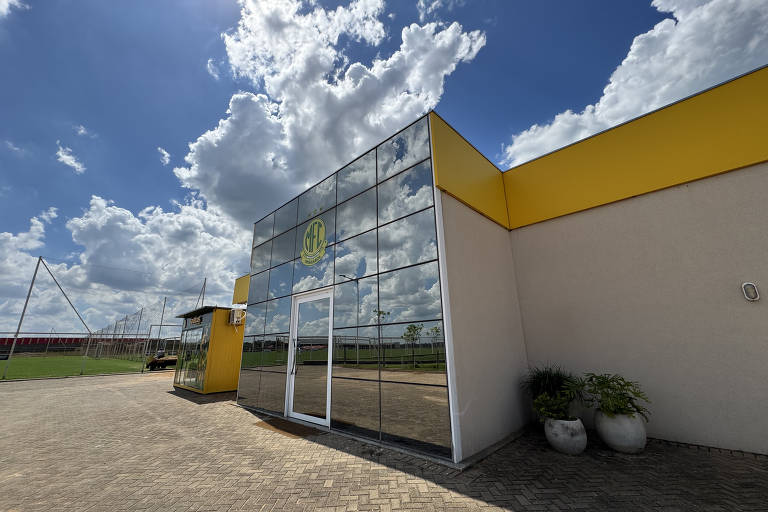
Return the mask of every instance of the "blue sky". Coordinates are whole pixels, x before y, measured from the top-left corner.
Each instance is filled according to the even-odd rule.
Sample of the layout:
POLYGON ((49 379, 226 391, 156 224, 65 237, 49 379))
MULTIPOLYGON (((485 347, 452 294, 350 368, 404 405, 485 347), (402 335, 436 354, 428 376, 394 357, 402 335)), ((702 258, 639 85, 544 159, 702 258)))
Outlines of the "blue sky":
POLYGON ((307 4, 188 0, 119 2, 0 0, 0 56, 4 71, 0 84, 0 234, 0 260, 0 311, 13 317, 36 255, 44 255, 80 299, 80 306, 97 319, 131 311, 151 298, 194 288, 204 274, 211 278, 211 292, 223 301, 234 277, 247 269, 248 224, 432 107, 503 169, 767 63, 766 0, 658 0, 651 2, 451 0, 326 2, 307 4), (171 156, 165 165, 159 147, 171 156))

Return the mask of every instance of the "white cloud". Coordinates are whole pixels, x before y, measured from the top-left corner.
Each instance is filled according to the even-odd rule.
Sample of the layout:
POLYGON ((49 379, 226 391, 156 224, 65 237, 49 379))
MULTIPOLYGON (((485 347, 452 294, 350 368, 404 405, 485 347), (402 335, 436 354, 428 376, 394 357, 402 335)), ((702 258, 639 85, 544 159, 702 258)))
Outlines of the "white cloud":
POLYGON ((157 149, 160 155, 160 159, 163 166, 165 166, 169 164, 170 160, 170 154, 163 148, 158 146, 157 149))
POLYGON ((58 209, 54 207, 49 207, 48 209, 42 212, 39 216, 40 219, 49 224, 56 218, 58 217, 58 212, 57 214, 58 209))
POLYGON ((71 148, 62 146, 59 140, 56 141, 58 148, 56 155, 58 161, 72 168, 76 174, 81 174, 85 172, 86 168, 76 157, 72 152, 71 148))
POLYGON ((29 6, 23 3, 19 0, 0 0, 0 19, 1 19, 9 15, 11 8, 24 9, 29 9, 29 6))
POLYGON ((220 78, 219 69, 213 58, 209 58, 206 67, 208 74, 218 81, 220 78))
POLYGON ((485 35, 480 31, 464 32, 458 22, 447 26, 435 23, 420 26, 413 24, 402 29, 400 48, 389 56, 378 58, 367 64, 350 61, 337 45, 341 35, 359 44, 377 45, 384 40, 387 31, 378 17, 383 16, 383 1, 360 0, 327 11, 313 3, 286 0, 282 2, 242 2, 242 16, 236 31, 223 35, 233 75, 250 80, 262 93, 242 92, 232 96, 226 118, 191 144, 185 166, 173 169, 185 187, 198 190, 207 201, 246 225, 299 192, 304 184, 316 182, 375 143, 435 106, 443 93, 444 80, 460 62, 471 61, 485 43, 485 35))
POLYGON ((5 144, 8 149, 14 152, 18 153, 22 153, 23 151, 20 147, 16 146, 13 142, 9 140, 4 140, 5 144))
POLYGON ((93 137, 92 133, 83 125, 81 124, 82 125, 77 125, 73 126, 73 128, 75 132, 78 136, 86 136, 93 137))
POLYGON ((451 12, 454 8, 463 6, 465 4, 465 0, 418 0, 417 5, 417 9, 419 13, 419 19, 422 23, 429 17, 436 13, 438 10, 445 9, 451 12))
POLYGON ((586 106, 581 112, 564 111, 547 124, 537 124, 513 136, 510 144, 503 147, 502 164, 508 166, 516 165, 670 103, 768 63, 768 5, 765 0, 654 0, 652 4, 660 11, 670 13, 676 18, 663 20, 649 31, 635 38, 625 59, 613 72, 599 100, 594 104, 586 106))

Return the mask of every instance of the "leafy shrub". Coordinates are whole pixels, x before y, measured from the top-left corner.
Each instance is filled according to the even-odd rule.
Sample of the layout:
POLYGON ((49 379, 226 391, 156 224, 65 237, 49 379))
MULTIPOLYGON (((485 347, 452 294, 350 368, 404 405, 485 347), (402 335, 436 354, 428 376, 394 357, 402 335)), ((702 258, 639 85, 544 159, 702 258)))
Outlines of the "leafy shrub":
POLYGON ((533 401, 533 407, 541 422, 548 418, 566 420, 575 419, 570 416, 569 411, 570 404, 577 399, 581 399, 583 386, 582 380, 565 371, 558 366, 549 366, 531 368, 521 386, 532 395, 533 401))
POLYGON ((632 416, 639 413, 647 422, 649 411, 637 401, 651 402, 650 401, 637 382, 629 381, 619 375, 586 373, 584 383, 584 389, 586 393, 586 403, 596 407, 610 418, 620 413, 632 416))

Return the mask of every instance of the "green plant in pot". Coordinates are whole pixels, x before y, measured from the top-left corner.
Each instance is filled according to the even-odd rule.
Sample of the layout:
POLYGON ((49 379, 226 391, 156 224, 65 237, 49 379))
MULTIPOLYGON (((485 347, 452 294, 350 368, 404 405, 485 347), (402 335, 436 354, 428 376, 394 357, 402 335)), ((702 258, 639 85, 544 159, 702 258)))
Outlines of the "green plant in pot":
POLYGON ((587 440, 585 428, 581 420, 570 415, 570 407, 573 401, 581 397, 583 383, 576 377, 558 367, 552 366, 531 369, 523 382, 523 388, 528 391, 533 399, 533 408, 539 419, 543 423, 546 437, 551 446, 559 452, 574 455, 581 453, 585 449, 587 440))
POLYGON ((648 419, 649 410, 640 402, 651 403, 637 382, 627 380, 616 374, 602 374, 586 373, 584 381, 585 401, 596 408, 595 417, 595 427, 600 437, 606 445, 617 451, 625 453, 639 453, 646 447, 646 434, 645 423, 648 419))

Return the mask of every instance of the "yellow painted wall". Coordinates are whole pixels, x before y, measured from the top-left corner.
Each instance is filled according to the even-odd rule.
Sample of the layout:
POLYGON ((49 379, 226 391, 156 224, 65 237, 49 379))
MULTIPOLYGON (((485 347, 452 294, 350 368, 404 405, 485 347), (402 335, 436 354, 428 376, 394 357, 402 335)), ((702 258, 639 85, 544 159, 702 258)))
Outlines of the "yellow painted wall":
POLYGON ((234 326, 228 323, 230 310, 226 309, 216 309, 213 314, 205 378, 204 379, 203 393, 211 393, 237 390, 239 374, 242 350, 244 325, 234 326))
POLYGON ((235 284, 232 302, 234 304, 246 304, 248 299, 249 285, 250 276, 251 275, 247 274, 236 279, 235 284))
MULTIPOLYGON (((768 143, 765 129, 768 118, 768 68, 763 68, 715 88, 512 169, 502 174, 508 201, 508 227, 512 229, 751 165, 768 160, 768 143)), ((464 201, 477 210, 476 202, 464 201)))
POLYGON ((508 215, 502 173, 479 152, 442 119, 432 111, 429 115, 432 141, 433 166, 435 174, 435 184, 437 188, 444 191, 488 218, 503 226, 508 228, 508 215))

